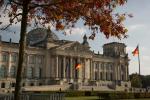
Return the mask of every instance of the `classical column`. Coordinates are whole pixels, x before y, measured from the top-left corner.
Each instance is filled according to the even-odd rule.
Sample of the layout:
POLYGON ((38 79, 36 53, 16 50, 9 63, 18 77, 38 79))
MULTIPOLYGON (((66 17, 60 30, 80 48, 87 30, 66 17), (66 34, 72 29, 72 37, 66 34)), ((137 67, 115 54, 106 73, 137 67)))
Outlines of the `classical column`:
POLYGON ((104 65, 102 61, 101 64, 101 80, 103 80, 103 77, 104 73, 103 75, 104 69, 104 65))
POLYGON ((51 61, 50 66, 51 64, 51 69, 50 74, 51 72, 51 77, 55 78, 56 76, 56 60, 55 56, 51 56, 51 61))
POLYGON ((118 80, 121 80, 121 75, 120 64, 118 66, 118 80))
MULTIPOLYGON (((82 77, 83 79, 88 79, 85 77, 85 73, 86 73, 86 68, 88 68, 86 67, 86 62, 85 59, 83 59, 83 63, 82 63, 82 77), (86 67, 86 68, 85 68, 86 67)), ((87 76, 87 77, 89 77, 87 76)), ((90 73, 89 73, 90 74, 90 73)))
POLYGON ((100 80, 100 63, 98 61, 97 65, 98 63, 98 79, 96 80, 100 80))
POLYGON ((31 55, 27 54, 27 66, 25 72, 26 70, 25 75, 25 77, 28 78, 28 71, 27 73, 29 66, 30 61, 29 63, 30 60, 29 57, 31 55))
POLYGON ((70 69, 70 77, 72 80, 73 76, 73 66, 72 57, 70 57, 70 67, 69 65, 70 69))
POLYGON ((126 64, 126 78, 125 78, 127 82, 128 80, 128 64, 126 64))
POLYGON ((66 58, 67 57, 63 56, 63 78, 67 78, 68 72, 68 67, 70 66, 66 65, 66 58))
POLYGON ((94 80, 94 75, 93 77, 94 69, 94 62, 92 61, 90 61, 91 65, 90 63, 91 67, 90 65, 91 76, 90 74, 91 80, 94 80))
POLYGON ((75 66, 75 60, 76 59, 72 58, 72 78, 76 79, 75 78, 75 69, 76 71, 75 66))
MULTIPOLYGON (((82 68, 78 68, 77 70, 76 68, 77 74, 77 79, 81 78, 80 77, 80 69, 82 68)), ((80 58, 77 58, 77 64, 80 64, 80 58)))
POLYGON ((119 64, 117 64, 117 73, 118 71, 117 76, 117 80, 120 80, 120 75, 119 68, 119 64))
POLYGON ((61 56, 57 59, 59 59, 58 62, 58 77, 60 78, 64 77, 63 76, 61 71, 63 70, 62 62, 63 63, 62 59, 63 59, 61 56))
POLYGON ((77 69, 79 70, 78 73, 78 78, 81 79, 82 79, 82 67, 83 67, 81 58, 78 58, 80 65, 81 63, 81 68, 77 69))
POLYGON ((96 80, 96 75, 95 77, 96 69, 96 62, 93 62, 93 79, 96 80))
POLYGON ((114 72, 113 72, 115 76, 114 77, 115 80, 118 80, 118 64, 116 63, 114 63, 114 72))
POLYGON ((103 73, 103 79, 105 82, 106 78, 106 67, 104 62, 103 64, 104 68, 103 73))
POLYGON ((101 68, 101 62, 99 62, 99 74, 98 72, 99 76, 99 80, 101 80, 101 74, 100 74, 102 69, 101 68))
POLYGON ((59 70, 58 63, 58 56, 56 54, 56 77, 58 80, 58 74, 59 70))
POLYGON ((93 80, 94 79, 93 76, 93 69, 94 65, 93 67, 93 61, 91 59, 90 64, 90 79, 93 80))
POLYGON ((9 56, 8 60, 9 58, 8 64, 8 68, 7 77, 11 77, 11 60, 12 62, 11 57, 11 53, 9 51, 8 55, 9 53, 8 58, 9 56))
POLYGON ((92 61, 89 59, 84 59, 83 73, 83 78, 85 78, 87 80, 92 79, 90 80, 94 79, 91 77, 93 77, 92 73, 93 67, 92 69, 93 65, 92 67, 92 61))
POLYGON ((127 81, 130 80, 129 77, 129 66, 128 65, 130 64, 127 64, 127 81))

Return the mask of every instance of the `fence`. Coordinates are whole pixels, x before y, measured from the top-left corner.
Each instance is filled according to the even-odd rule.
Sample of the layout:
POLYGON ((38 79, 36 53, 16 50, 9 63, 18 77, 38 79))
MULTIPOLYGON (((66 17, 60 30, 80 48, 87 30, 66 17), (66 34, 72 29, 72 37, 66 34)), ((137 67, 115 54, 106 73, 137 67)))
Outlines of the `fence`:
MULTIPOLYGON (((21 94, 20 98, 21 96, 21 100, 65 100, 65 98, 64 93, 52 93, 50 94, 21 94)), ((0 96, 0 100, 14 100, 14 95, 12 94, 1 94, 0 96)))

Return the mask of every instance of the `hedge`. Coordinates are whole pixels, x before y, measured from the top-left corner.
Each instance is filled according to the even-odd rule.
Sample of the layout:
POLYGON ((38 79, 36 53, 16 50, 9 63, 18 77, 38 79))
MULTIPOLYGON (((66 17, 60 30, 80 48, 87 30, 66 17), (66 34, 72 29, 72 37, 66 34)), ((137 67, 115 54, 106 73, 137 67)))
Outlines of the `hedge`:
POLYGON ((102 98, 110 100, 111 99, 116 99, 114 100, 119 99, 132 99, 136 98, 134 99, 139 98, 150 98, 150 93, 147 92, 143 93, 135 93, 121 92, 107 92, 93 91, 54 91, 56 92, 52 91, 48 91, 46 92, 40 92, 43 93, 49 94, 52 93, 65 93, 66 98, 67 97, 71 97, 86 96, 99 96, 97 97, 102 98))
POLYGON ((120 92, 106 92, 92 91, 72 91, 68 92, 65 92, 67 98, 68 97, 83 96, 99 96, 100 98, 109 99, 127 99, 142 98, 150 98, 150 93, 134 93, 120 92))

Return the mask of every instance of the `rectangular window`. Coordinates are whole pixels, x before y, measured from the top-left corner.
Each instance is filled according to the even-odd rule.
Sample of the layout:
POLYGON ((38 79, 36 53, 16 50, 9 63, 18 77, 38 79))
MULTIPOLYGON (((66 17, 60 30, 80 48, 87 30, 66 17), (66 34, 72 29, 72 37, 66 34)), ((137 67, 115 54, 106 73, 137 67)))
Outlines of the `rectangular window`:
POLYGON ((101 71, 100 74, 100 80, 103 80, 103 75, 101 71))
POLYGON ((34 55, 30 55, 29 58, 29 63, 31 64, 35 64, 36 60, 36 56, 34 55))
POLYGON ((2 53, 2 62, 8 62, 9 58, 9 57, 8 53, 2 53))
POLYGON ((35 77, 37 78, 41 78, 42 70, 40 66, 37 66, 37 67, 35 71, 35 77))
POLYGON ((17 62, 17 57, 18 57, 17 53, 13 53, 11 56, 11 62, 17 62))
POLYGON ((113 79, 113 75, 114 74, 110 73, 110 78, 111 82, 113 79))
POLYGON ((10 76, 13 78, 17 77, 16 76, 16 67, 15 66, 11 66, 10 71, 10 76))
POLYGON ((113 69, 113 65, 111 63, 110 68, 111 72, 113 69))
POLYGON ((38 56, 38 64, 42 64, 43 62, 43 56, 38 56))
POLYGON ((33 78, 34 77, 33 72, 33 67, 28 67, 27 70, 27 77, 29 78, 33 78))
POLYGON ((0 78, 4 78, 5 76, 6 70, 6 66, 2 65, 0 67, 0 78))
POLYGON ((109 71, 109 64, 110 63, 106 64, 106 70, 109 71))

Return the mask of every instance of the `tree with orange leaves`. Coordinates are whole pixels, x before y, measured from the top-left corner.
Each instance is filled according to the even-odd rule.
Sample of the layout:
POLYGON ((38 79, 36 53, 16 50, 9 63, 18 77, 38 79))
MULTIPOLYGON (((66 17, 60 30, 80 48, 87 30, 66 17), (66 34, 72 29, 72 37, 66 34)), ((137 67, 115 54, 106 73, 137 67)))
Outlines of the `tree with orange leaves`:
POLYGON ((0 0, 0 2, 1 12, 3 7, 3 9, 5 13, 4 16, 0 16, 0 18, 1 30, 5 30, 15 24, 19 22, 21 22, 20 38, 19 45, 20 43, 19 52, 19 57, 17 73, 15 91, 15 100, 19 100, 20 93, 21 87, 21 83, 23 62, 24 58, 23 59, 25 44, 25 39, 27 27, 33 25, 37 26, 39 25, 44 26, 47 24, 52 24, 58 30, 63 30, 67 28, 74 27, 74 24, 80 19, 84 20, 84 25, 89 27, 89 28, 92 32, 91 36, 92 38, 90 39, 94 39, 95 35, 95 34, 99 29, 108 39, 110 36, 114 36, 118 38, 126 37, 127 35, 126 36, 127 29, 123 26, 122 21, 126 20, 125 19, 126 14, 116 14, 113 12, 116 7, 124 5, 127 1, 125 0, 0 0), (5 26, 1 25, 3 24, 2 18, 6 17, 6 15, 8 16, 9 20, 9 24, 5 26))

